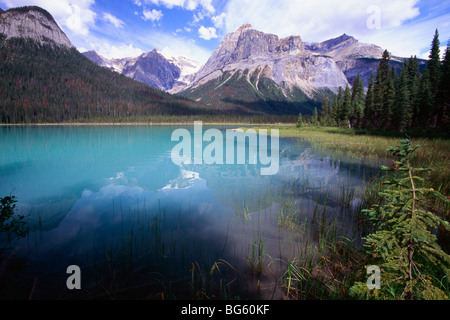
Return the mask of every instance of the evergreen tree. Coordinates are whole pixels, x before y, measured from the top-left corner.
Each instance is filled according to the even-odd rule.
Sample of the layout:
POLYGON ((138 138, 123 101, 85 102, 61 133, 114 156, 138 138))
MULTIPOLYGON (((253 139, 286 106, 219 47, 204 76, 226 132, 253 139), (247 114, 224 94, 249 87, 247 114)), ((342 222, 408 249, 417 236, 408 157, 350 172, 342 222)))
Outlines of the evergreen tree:
POLYGON ((432 42, 431 49, 429 57, 428 66, 430 73, 430 80, 431 92, 433 96, 436 96, 439 86, 441 75, 441 71, 440 48, 439 33, 436 29, 435 34, 432 42))
POLYGON ((437 96, 437 103, 438 121, 437 123, 440 128, 447 132, 450 132, 450 121, 449 117, 450 105, 450 41, 449 39, 444 57, 442 65, 441 80, 439 90, 437 96))
POLYGON ((301 113, 300 113, 297 121, 297 125, 296 123, 297 128, 299 128, 303 127, 303 118, 301 113))
POLYGON ((391 128, 391 122, 393 110, 395 99, 395 92, 396 74, 393 66, 388 75, 388 76, 384 93, 382 111, 380 115, 380 127, 385 130, 391 128))
POLYGON ((392 114, 392 129, 401 132, 408 128, 410 126, 411 116, 411 109, 410 90, 409 86, 408 65, 407 61, 405 61, 401 73, 400 77, 398 80, 397 88, 396 92, 395 109, 392 114))
POLYGON ((365 101, 364 84, 361 78, 359 72, 354 81, 352 89, 352 105, 351 109, 352 109, 350 117, 350 122, 353 127, 360 127, 364 116, 364 110, 365 106, 364 105, 365 101))
POLYGON ((375 124, 376 123, 375 118, 374 101, 373 80, 373 74, 370 75, 369 81, 368 88, 365 100, 364 116, 363 121, 363 125, 362 127, 367 129, 372 128, 375 124))
POLYGON ((336 121, 337 113, 336 109, 337 109, 337 97, 336 93, 333 97, 333 99, 332 103, 329 108, 329 112, 328 123, 329 126, 336 126, 336 121))
POLYGON ((372 297, 380 299, 427 299, 432 300, 449 299, 442 289, 442 284, 431 275, 436 275, 440 278, 448 274, 450 263, 450 256, 441 249, 437 242, 437 236, 432 232, 442 225, 448 230, 449 223, 430 211, 428 205, 430 201, 438 201, 450 202, 447 198, 431 188, 426 187, 423 175, 428 169, 412 167, 411 161, 418 147, 412 147, 410 140, 403 140, 399 147, 388 150, 399 159, 392 162, 392 167, 382 167, 386 170, 396 174, 382 184, 382 190, 379 194, 381 200, 380 204, 363 211, 375 225, 375 232, 366 237, 364 246, 372 264, 379 266, 382 270, 382 281, 380 290, 369 291, 365 283, 357 283, 351 290, 353 294, 367 298, 372 297))
POLYGON ((422 80, 420 84, 418 95, 418 105, 417 116, 415 120, 415 126, 425 128, 430 124, 430 120, 432 117, 432 112, 434 105, 435 100, 432 93, 430 75, 430 71, 428 67, 426 67, 423 73, 422 80))
POLYGON ((410 92, 411 103, 413 106, 416 102, 420 81, 421 76, 420 74, 418 60, 416 56, 410 58, 407 62, 408 74, 408 85, 410 92))
POLYGON ((374 107, 375 115, 374 119, 375 121, 374 126, 377 128, 381 128, 383 129, 387 126, 390 115, 390 102, 392 90, 393 85, 391 77, 391 72, 389 66, 390 57, 390 53, 386 50, 384 52, 377 71, 375 83, 374 88, 374 107))
POLYGON ((410 127, 417 127, 418 125, 417 121, 419 120, 419 111, 420 107, 418 99, 419 95, 419 91, 421 79, 421 75, 419 71, 419 67, 418 60, 416 56, 409 58, 408 65, 408 85, 410 97, 411 111, 411 122, 410 127))
POLYGON ((329 120, 329 111, 330 113, 328 99, 327 95, 324 96, 323 104, 321 110, 322 110, 321 113, 320 122, 322 126, 328 126, 330 125, 329 120))
POLYGON ((435 127, 437 123, 437 116, 438 112, 437 107, 437 99, 438 91, 440 86, 441 72, 440 47, 439 34, 438 30, 436 30, 431 46, 428 64, 428 68, 430 73, 430 87, 431 97, 433 100, 433 109, 431 112, 431 116, 429 120, 431 126, 435 127))
POLYGON ((349 120, 350 116, 352 113, 352 105, 351 92, 349 86, 347 85, 344 91, 343 101, 339 116, 339 125, 342 126, 349 126, 351 129, 351 125, 349 120))
POLYGON ((339 87, 338 93, 333 101, 333 110, 332 117, 334 121, 335 125, 340 126, 340 116, 342 112, 343 98, 343 92, 342 87, 339 87))
POLYGON ((314 126, 318 126, 319 124, 319 119, 317 107, 315 107, 314 110, 313 115, 311 120, 311 124, 314 126))

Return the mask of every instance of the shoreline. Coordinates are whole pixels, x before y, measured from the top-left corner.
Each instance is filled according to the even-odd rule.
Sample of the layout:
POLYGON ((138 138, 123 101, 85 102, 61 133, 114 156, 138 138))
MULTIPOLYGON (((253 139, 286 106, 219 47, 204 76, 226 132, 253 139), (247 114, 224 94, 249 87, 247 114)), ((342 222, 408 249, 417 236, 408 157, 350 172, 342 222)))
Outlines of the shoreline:
MULTIPOLYGON (((0 127, 29 126, 94 126, 169 126, 190 125, 194 125, 194 121, 190 122, 77 122, 69 123, 71 122, 63 123, 29 123, 7 124, 0 124, 0 127)), ((288 126, 296 126, 292 123, 259 123, 237 122, 201 122, 205 125, 233 125, 240 126, 238 125, 253 126, 267 126, 271 125, 288 126)))

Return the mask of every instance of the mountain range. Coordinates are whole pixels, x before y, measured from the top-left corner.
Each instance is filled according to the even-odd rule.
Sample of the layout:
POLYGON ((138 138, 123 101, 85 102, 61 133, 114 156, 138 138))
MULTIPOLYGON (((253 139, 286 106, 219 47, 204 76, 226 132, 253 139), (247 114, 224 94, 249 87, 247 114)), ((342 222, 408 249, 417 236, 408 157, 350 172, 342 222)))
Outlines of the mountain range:
MULTIPOLYGON (((117 59, 109 60, 92 51, 83 54, 93 62, 159 89, 178 94, 205 104, 227 110, 240 110, 252 112, 262 111, 270 113, 290 113, 302 108, 305 113, 311 113, 325 94, 336 93, 340 87, 351 86, 358 73, 367 88, 371 74, 375 74, 384 51, 381 47, 371 44, 362 43, 353 37, 346 34, 320 43, 304 43, 299 35, 280 39, 277 35, 264 33, 254 29, 247 23, 232 33, 227 34, 203 67, 191 60, 184 59, 182 65, 173 59, 167 59, 155 49, 136 58, 117 59)), ((404 58, 392 57, 390 63, 397 71, 401 68, 404 58)))
MULTIPOLYGON (((99 66, 159 90, 191 100, 209 108, 234 113, 285 114, 312 113, 313 109, 320 106, 324 95, 333 95, 341 87, 351 86, 358 73, 367 87, 371 73, 375 74, 384 49, 376 45, 362 43, 353 37, 345 34, 339 37, 318 43, 304 43, 299 35, 283 38, 253 29, 251 25, 245 24, 232 33, 227 34, 206 63, 202 65, 185 57, 166 57, 156 49, 136 57, 117 59, 107 59, 94 51, 84 52, 84 56, 99 66)), ((38 7, 22 7, 0 12, 0 32, 7 38, 31 39, 41 45, 55 46, 71 50, 74 46, 48 12, 38 7)), ((400 69, 404 59, 399 57, 392 57, 391 64, 395 69, 400 69)))

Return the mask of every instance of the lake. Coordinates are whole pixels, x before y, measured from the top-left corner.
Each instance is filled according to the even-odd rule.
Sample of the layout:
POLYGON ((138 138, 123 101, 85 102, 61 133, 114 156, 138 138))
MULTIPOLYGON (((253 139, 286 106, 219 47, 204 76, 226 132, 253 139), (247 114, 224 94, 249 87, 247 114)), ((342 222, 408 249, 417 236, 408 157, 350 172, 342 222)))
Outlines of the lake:
MULTIPOLYGON (((27 237, 14 242, 9 261, 3 272, 14 272, 16 284, 10 284, 6 296, 15 298, 34 297, 43 299, 172 298, 240 298, 281 299, 287 295, 284 280, 287 267, 294 264, 302 266, 311 265, 327 252, 327 243, 347 242, 360 247, 361 230, 358 226, 358 215, 367 182, 380 171, 381 160, 353 158, 315 150, 308 142, 295 138, 279 138, 279 169, 275 175, 261 175, 261 164, 246 163, 242 164, 175 164, 170 154, 178 142, 170 138, 177 126, 6 126, 0 127, 0 197, 14 195, 18 201, 17 212, 25 216, 31 231, 27 237), (66 285, 67 266, 78 265, 81 271, 81 290, 69 290, 66 285)), ((184 126, 189 132, 193 132, 193 126, 184 126)), ((223 132, 229 127, 215 127, 223 132)))

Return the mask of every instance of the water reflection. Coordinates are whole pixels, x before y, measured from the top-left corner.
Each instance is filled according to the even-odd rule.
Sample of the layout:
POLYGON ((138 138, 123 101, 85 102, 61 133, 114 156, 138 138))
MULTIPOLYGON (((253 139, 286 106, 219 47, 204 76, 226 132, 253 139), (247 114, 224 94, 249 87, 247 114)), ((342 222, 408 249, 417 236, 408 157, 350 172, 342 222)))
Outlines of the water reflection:
POLYGON ((34 261, 29 273, 30 278, 39 277, 42 290, 47 298, 70 295, 64 288, 67 265, 77 264, 86 272, 84 285, 91 289, 106 279, 117 288, 132 287, 134 283, 148 283, 150 289, 155 283, 155 273, 173 283, 189 281, 193 277, 194 263, 208 268, 220 258, 231 264, 230 279, 240 279, 232 283, 242 296, 270 298, 281 296, 280 289, 256 292, 249 273, 253 274, 259 264, 271 266, 258 276, 275 288, 285 263, 315 253, 316 242, 324 225, 341 237, 359 238, 352 222, 353 212, 361 202, 366 180, 378 172, 379 164, 369 160, 317 155, 307 143, 293 139, 280 139, 280 170, 275 176, 261 176, 259 165, 175 165, 169 156, 175 143, 170 140, 172 127, 2 127, 0 131, 3 151, 0 160, 0 194, 14 193, 20 201, 20 213, 28 216, 35 230, 27 240, 17 243, 20 253, 34 261), (122 276, 126 270, 139 271, 137 276, 122 276), (119 286, 118 273, 123 279, 119 286), (260 248, 263 256, 256 255, 260 248))

